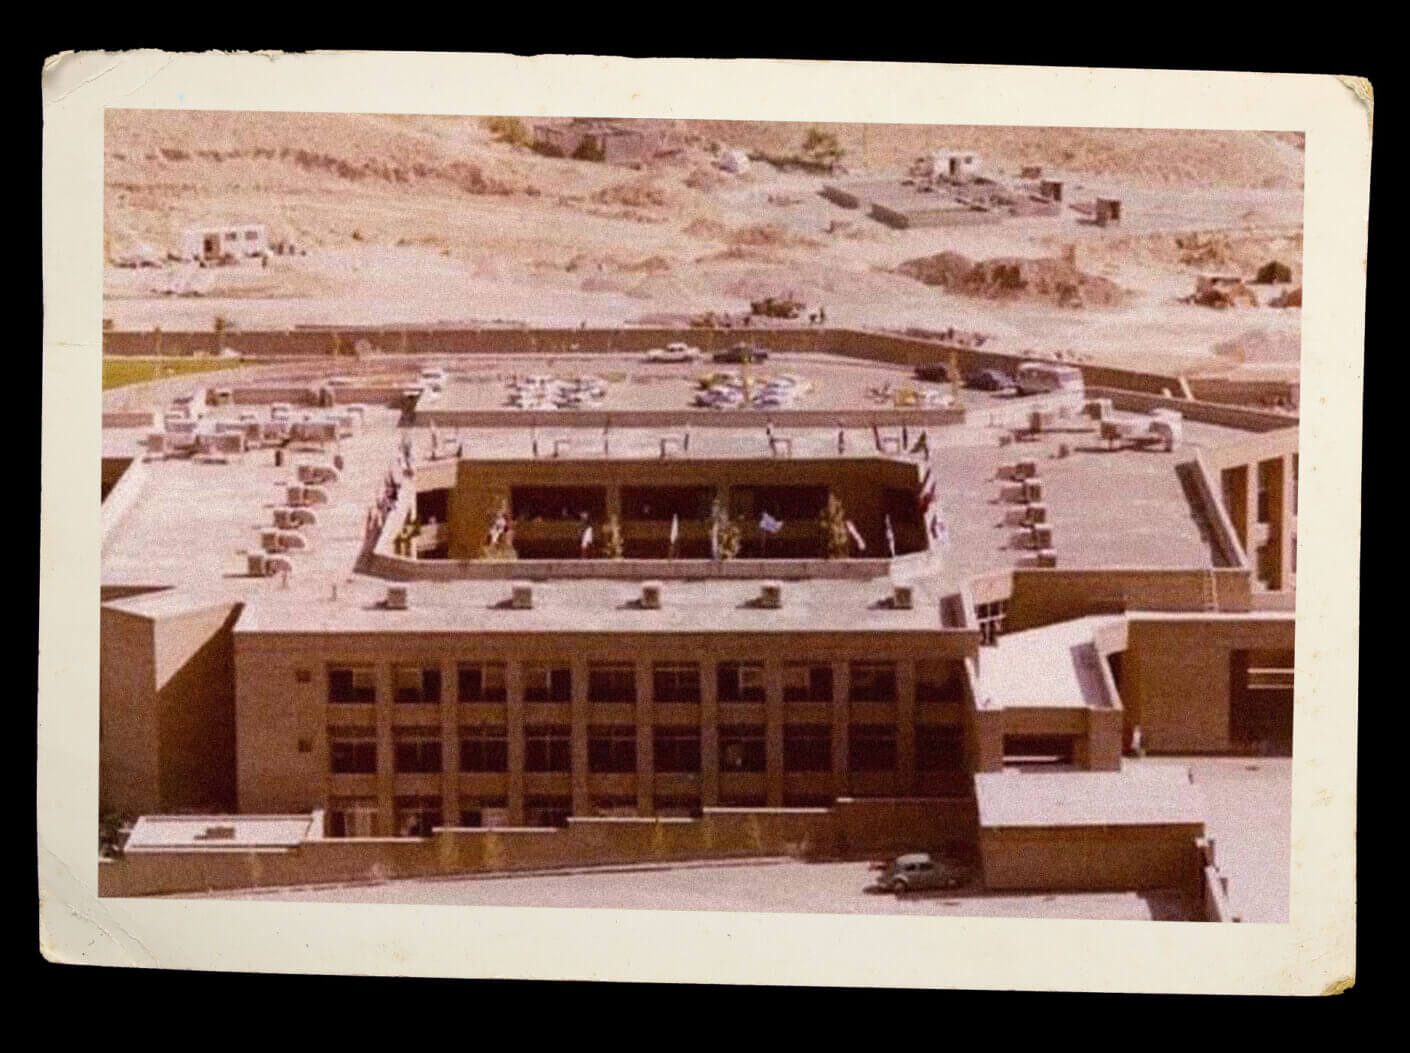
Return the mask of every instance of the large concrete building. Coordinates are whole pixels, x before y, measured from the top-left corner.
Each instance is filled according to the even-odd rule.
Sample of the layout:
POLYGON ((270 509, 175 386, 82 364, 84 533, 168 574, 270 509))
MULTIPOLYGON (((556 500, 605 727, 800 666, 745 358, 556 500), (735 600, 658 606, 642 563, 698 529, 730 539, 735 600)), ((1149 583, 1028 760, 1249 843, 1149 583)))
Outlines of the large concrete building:
MULTIPOLYGON (((177 390, 152 390, 150 413, 113 405, 105 427, 101 702, 104 811, 321 815, 323 839, 430 838, 460 831, 655 819, 710 822, 727 810, 815 810, 909 801, 937 839, 978 846, 992 887, 1027 887, 1051 864, 1075 888, 1073 838, 1106 831, 1087 852, 1093 888, 1155 880, 1183 867, 1199 825, 1190 790, 1122 770, 1127 754, 1287 751, 1291 745, 1297 446, 1295 418, 1112 388, 1026 399, 969 393, 946 409, 876 407, 873 393, 909 382, 894 341, 856 339, 845 356, 814 349, 778 354, 744 385, 789 381, 812 400, 783 411, 689 409, 699 367, 648 365, 639 356, 593 349, 594 333, 573 332, 577 358, 492 354, 340 363, 267 365, 203 397, 205 415, 162 410, 177 390), (590 372, 603 400, 589 410, 534 412, 504 407, 506 389, 590 372), (1181 422, 1168 451, 1143 441, 1152 410, 1181 422), (1014 772, 1065 778, 1059 802, 1014 772), (1143 808, 1118 807, 1127 790, 1143 808)), ((907 356, 943 360, 956 353, 915 339, 907 356)))

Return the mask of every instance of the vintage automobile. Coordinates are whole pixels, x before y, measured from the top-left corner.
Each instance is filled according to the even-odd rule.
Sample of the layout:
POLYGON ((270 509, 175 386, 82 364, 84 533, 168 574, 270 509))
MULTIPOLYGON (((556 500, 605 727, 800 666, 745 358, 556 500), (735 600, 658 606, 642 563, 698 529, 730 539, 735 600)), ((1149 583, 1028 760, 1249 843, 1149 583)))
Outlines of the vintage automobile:
POLYGON ((728 349, 717 352, 712 356, 713 361, 719 363, 751 363, 762 362, 768 358, 768 351, 764 349, 745 342, 739 342, 728 349))
POLYGON ((1015 382, 1009 377, 1000 371, 992 369, 982 369, 971 373, 967 378, 967 384, 971 389, 986 391, 1002 391, 1011 389, 1015 387, 1015 382))
POLYGON ((914 891, 933 889, 953 889, 962 887, 968 878, 963 870, 953 865, 936 862, 929 853, 908 853, 885 862, 873 864, 871 869, 879 872, 872 889, 883 892, 891 892, 899 896, 914 891))
POLYGON ((673 342, 668 344, 663 348, 657 348, 649 350, 646 355, 646 361, 651 362, 672 363, 697 361, 704 357, 698 348, 691 347, 681 342, 673 342))

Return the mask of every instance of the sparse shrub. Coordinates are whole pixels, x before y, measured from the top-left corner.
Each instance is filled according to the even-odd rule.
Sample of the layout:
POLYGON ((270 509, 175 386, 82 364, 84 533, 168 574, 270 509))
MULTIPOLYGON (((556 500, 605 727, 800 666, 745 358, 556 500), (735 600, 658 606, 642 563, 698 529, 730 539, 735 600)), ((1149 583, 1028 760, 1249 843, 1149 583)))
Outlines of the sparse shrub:
POLYGON ((532 146, 533 136, 529 128, 518 117, 486 117, 482 124, 496 140, 518 146, 532 146))
POLYGON ((835 133, 816 127, 811 127, 806 134, 801 149, 802 156, 815 163, 826 165, 830 167, 836 164, 845 153, 835 133))

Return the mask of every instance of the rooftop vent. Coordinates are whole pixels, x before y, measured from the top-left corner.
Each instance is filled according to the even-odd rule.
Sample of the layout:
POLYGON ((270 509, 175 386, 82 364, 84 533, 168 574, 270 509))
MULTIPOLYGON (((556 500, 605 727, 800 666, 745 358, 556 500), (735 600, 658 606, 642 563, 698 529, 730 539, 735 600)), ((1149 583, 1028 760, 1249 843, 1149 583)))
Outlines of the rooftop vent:
POLYGON ((659 609, 662 604, 662 586, 660 582, 655 581, 643 582, 641 587, 640 606, 645 609, 659 609))
POLYGON ((758 601, 758 606, 767 609, 779 609, 782 605, 782 585, 778 582, 767 582, 762 585, 758 601))
POLYGON ((533 591, 532 584, 527 582, 512 583, 510 605, 512 609, 525 610, 533 608, 533 591))
POLYGON ((407 587, 403 586, 388 586, 385 601, 385 607, 390 610, 405 610, 409 607, 407 587))
POLYGON ((897 584, 893 588, 892 603, 893 609, 909 610, 913 608, 914 602, 913 586, 897 584))

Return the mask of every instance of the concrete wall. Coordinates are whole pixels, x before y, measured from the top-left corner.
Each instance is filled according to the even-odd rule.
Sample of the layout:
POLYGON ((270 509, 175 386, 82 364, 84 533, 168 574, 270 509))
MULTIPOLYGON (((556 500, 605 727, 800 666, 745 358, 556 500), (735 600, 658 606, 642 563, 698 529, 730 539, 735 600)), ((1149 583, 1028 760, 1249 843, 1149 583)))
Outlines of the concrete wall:
POLYGON ((159 713, 155 698, 153 625, 149 619, 104 606, 100 610, 101 655, 99 669, 100 731, 100 812, 136 815, 163 811, 160 789, 159 713))
POLYGON ((706 809, 701 819, 574 819, 563 829, 439 829, 429 838, 324 839, 308 841, 288 851, 185 851, 129 854, 99 864, 99 895, 132 896, 233 889, 635 863, 766 857, 832 858, 942 848, 951 842, 973 843, 973 801, 911 799, 890 801, 846 801, 831 809, 706 809))
POLYGON ((100 607, 100 800, 103 811, 131 814, 186 810, 233 811, 235 758, 232 659, 230 629, 238 614, 238 604, 224 603, 155 616, 100 607))
POLYGON ((1220 611, 1244 612, 1251 609, 1249 570, 1236 568, 1202 569, 1108 569, 1016 568, 1012 573, 1013 586, 1006 625, 1007 632, 1016 632, 1088 615, 1120 613, 1124 611, 1205 611, 1210 582, 1214 581, 1214 594, 1220 611))
POLYGON ((1294 650, 1295 624, 1292 613, 1240 618, 1165 618, 1135 614, 1128 619, 1128 646, 1122 662, 1121 690, 1128 738, 1133 727, 1140 726, 1144 747, 1151 752, 1178 753, 1222 752, 1230 749, 1230 652, 1237 650, 1294 650))
POLYGON ((1202 889, 1202 858, 1195 841, 1204 834, 1202 825, 1100 826, 992 828, 980 829, 979 844, 986 887, 996 890, 1080 890, 1084 891, 1115 890, 1180 889, 1197 895, 1202 889))

